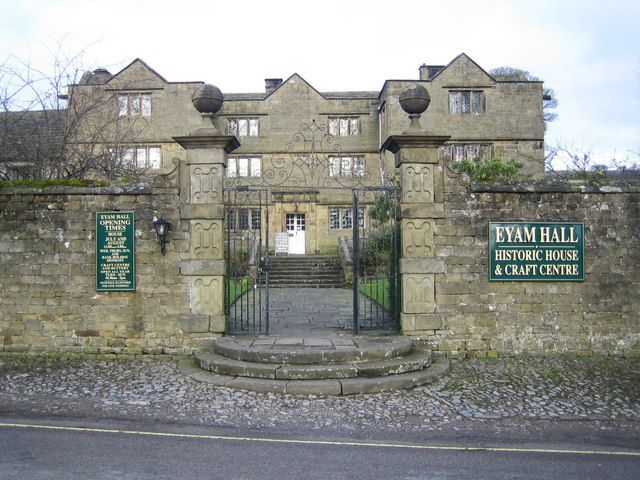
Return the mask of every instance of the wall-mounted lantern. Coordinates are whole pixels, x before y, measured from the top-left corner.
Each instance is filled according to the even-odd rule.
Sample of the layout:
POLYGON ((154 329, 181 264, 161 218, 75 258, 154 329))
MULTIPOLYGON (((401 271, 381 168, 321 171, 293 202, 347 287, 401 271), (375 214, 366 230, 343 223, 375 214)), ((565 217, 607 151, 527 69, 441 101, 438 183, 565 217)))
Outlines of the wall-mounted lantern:
POLYGON ((169 242, 166 240, 166 236, 169 230, 170 230, 171 224, 164 219, 160 218, 161 219, 154 220, 153 223, 159 242, 161 246, 161 252, 164 256, 166 253, 165 245, 169 242))

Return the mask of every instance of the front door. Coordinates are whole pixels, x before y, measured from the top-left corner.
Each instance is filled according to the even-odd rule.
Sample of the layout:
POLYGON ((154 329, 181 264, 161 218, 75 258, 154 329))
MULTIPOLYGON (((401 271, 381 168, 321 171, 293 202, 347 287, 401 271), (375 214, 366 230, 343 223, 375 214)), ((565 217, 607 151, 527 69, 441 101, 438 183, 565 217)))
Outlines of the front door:
POLYGON ((286 224, 288 236, 288 254, 305 254, 305 214, 286 214, 286 224))

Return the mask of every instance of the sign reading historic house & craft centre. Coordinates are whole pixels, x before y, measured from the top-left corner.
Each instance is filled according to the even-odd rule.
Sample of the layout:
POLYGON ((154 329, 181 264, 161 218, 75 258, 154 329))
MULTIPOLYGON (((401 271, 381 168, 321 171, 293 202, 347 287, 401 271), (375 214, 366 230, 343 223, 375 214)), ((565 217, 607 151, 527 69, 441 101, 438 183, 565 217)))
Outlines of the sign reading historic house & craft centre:
POLYGON ((135 252, 134 239, 135 217, 134 212, 126 212, 116 211, 112 212, 96 212, 96 291, 135 291, 135 252))
POLYGON ((489 227, 489 281, 584 281, 584 225, 580 223, 537 223, 515 222, 490 222, 489 227))

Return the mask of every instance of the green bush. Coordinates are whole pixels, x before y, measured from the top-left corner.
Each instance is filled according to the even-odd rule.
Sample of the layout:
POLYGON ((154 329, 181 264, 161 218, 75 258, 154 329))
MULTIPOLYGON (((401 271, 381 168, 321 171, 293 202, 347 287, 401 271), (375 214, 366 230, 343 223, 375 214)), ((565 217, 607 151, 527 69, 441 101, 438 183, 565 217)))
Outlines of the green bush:
POLYGON ((390 224, 381 229, 371 233, 361 247, 360 256, 360 263, 364 265, 373 265, 381 263, 386 263, 390 256, 390 252, 393 238, 393 228, 390 224))
POLYGON ((478 182, 487 182, 503 180, 507 180, 511 181, 521 178, 521 173, 522 164, 513 159, 505 162, 500 155, 490 160, 484 161, 478 159, 457 161, 452 163, 452 168, 459 172, 468 174, 471 179, 478 182))

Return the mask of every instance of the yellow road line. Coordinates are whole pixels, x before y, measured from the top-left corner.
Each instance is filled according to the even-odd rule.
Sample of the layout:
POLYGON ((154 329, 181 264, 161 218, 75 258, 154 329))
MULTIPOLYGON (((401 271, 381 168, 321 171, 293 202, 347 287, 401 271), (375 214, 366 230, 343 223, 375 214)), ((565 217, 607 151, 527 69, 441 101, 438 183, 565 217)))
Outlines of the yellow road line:
POLYGON ((398 443, 382 443, 354 441, 309 440, 230 436, 145 431, 63 426, 35 424, 7 423, 0 422, 0 428, 19 428, 68 431, 75 432, 119 434, 162 437, 251 442, 256 442, 284 444, 343 446, 388 448, 426 450, 466 451, 471 452, 477 451, 517 453, 575 454, 582 455, 596 455, 640 457, 640 451, 579 450, 567 449, 554 449, 534 448, 445 445, 408 444, 398 443))

